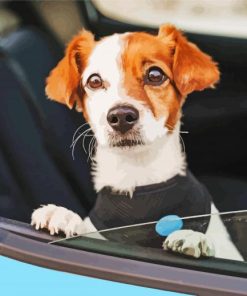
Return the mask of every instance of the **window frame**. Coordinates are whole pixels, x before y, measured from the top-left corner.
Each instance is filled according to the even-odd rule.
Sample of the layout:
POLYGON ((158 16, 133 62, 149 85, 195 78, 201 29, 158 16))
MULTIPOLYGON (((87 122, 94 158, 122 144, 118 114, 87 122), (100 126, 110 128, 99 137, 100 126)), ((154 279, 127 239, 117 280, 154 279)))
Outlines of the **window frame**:
POLYGON ((187 269, 183 268, 156 264, 130 259, 123 258, 80 250, 67 248, 62 246, 48 244, 48 242, 55 239, 44 232, 35 231, 29 224, 2 218, 0 218, 0 254, 7 257, 28 263, 51 269, 102 279, 147 287, 186 293, 214 295, 245 295, 247 287, 247 282, 245 278, 237 277, 187 269))

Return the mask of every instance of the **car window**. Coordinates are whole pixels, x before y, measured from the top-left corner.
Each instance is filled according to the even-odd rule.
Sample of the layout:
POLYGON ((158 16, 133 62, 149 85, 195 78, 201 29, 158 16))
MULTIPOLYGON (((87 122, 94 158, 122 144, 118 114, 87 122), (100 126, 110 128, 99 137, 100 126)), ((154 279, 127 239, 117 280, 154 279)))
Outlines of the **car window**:
MULTIPOLYGON (((203 258, 199 259, 187 258, 175 254, 162 249, 162 244, 166 237, 162 237, 155 231, 156 221, 152 222, 119 227, 86 234, 72 238, 56 240, 50 243, 54 244, 58 244, 66 247, 92 251, 105 254, 155 263, 176 266, 215 272, 222 274, 239 275, 247 275, 246 261, 224 260, 218 253, 218 259, 208 258, 203 258)), ((213 215, 219 215, 227 228, 232 230, 235 234, 234 240, 244 260, 247 260, 247 239, 245 235, 247 228, 247 211, 235 211, 216 214, 213 215)), ((208 223, 208 215, 199 215, 201 216, 186 217, 182 218, 183 222, 183 229, 194 230, 195 228, 198 230, 203 229, 208 223)), ((219 241, 221 239, 219 235, 219 241)))
MULTIPOLYGON (((157 234, 155 230, 156 220, 143 224, 104 230, 66 239, 56 239, 49 245, 45 243, 53 239, 45 232, 36 230, 30 226, 30 220, 33 210, 43 205, 52 204, 65 207, 83 218, 87 216, 94 206, 97 199, 90 173, 90 159, 95 144, 81 113, 48 100, 45 94, 45 82, 47 77, 63 55, 63 44, 81 29, 83 23, 98 38, 112 33, 157 28, 160 24, 169 22, 186 31, 189 40, 211 56, 219 64, 221 80, 214 90, 192 94, 184 106, 183 124, 181 134, 190 169, 208 189, 219 211, 242 210, 247 209, 246 196, 247 189, 246 168, 246 119, 247 103, 246 99, 247 81, 246 77, 247 51, 247 0, 206 1, 160 0, 94 0, 90 1, 29 1, 18 5, 14 0, 0 6, 0 15, 5 15, 9 8, 21 21, 13 27, 7 14, 10 28, 4 29, 5 34, 0 39, 1 50, 0 69, 0 93, 5 94, 1 97, 0 124, 1 143, 0 150, 0 223, 3 216, 14 220, 5 223, 5 228, 16 234, 16 220, 27 222, 23 236, 31 238, 34 242, 41 241, 48 248, 65 249, 64 258, 69 251, 79 252, 73 249, 86 250, 88 254, 105 254, 118 257, 148 262, 187 269, 188 273, 194 270, 241 277, 247 277, 247 240, 246 235, 247 215, 246 211, 219 214, 230 234, 233 242, 243 257, 244 261, 230 260, 216 254, 216 258, 204 258, 196 259, 171 252, 163 250, 162 245, 166 238, 157 234), (87 9, 89 3, 93 3, 102 15, 87 9), (79 22, 74 11, 84 17, 83 22, 79 22), (41 9, 44 13, 43 22, 35 13, 42 15, 41 9), (76 131, 78 136, 75 140, 76 131)), ((188 230, 204 231, 209 222, 208 216, 198 217, 183 217, 183 229, 188 230)), ((222 241, 219 235, 218 242, 222 241)))
POLYGON ((119 0, 109 0, 105 1, 95 0, 93 2, 99 10, 104 15, 122 22, 125 22, 137 25, 156 27, 163 23, 172 23, 189 32, 211 34, 215 35, 241 37, 247 37, 247 1, 243 0, 239 0, 233 1, 229 0, 223 1, 191 0, 187 1, 179 0, 149 0, 133 1, 129 0, 125 1, 119 0), (216 22, 218 26, 214 26, 216 22))

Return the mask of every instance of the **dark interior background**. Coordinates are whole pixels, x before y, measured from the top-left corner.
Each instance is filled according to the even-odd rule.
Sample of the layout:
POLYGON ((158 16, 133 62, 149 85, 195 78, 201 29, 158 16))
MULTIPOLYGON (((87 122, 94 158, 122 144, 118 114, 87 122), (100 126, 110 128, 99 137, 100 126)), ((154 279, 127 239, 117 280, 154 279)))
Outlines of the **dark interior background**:
MULTIPOLYGON (((92 207, 96 197, 90 177, 90 164, 81 146, 77 144, 75 152, 76 160, 72 160, 70 146, 73 133, 84 121, 81 115, 75 111, 69 111, 66 107, 47 100, 44 93, 45 77, 63 55, 64 46, 35 8, 32 1, 6 1, 1 4, 0 9, 6 9, 18 16, 19 22, 15 28, 5 32, 0 38, 0 98, 1 102, 0 115, 0 216, 16 219, 29 222, 32 210, 42 204, 53 203, 65 206, 84 216, 92 207)), ((186 33, 189 39, 214 58, 219 64, 222 79, 216 89, 190 94, 185 104, 182 130, 189 131, 189 134, 183 134, 189 166, 191 170, 208 188, 214 198, 216 204, 221 211, 247 209, 247 180, 246 171, 247 159, 246 155, 247 147, 247 77, 246 73, 247 57, 247 39, 186 33)), ((77 8, 86 28, 94 32, 97 38, 117 32, 142 30, 154 32, 156 30, 146 27, 140 27, 110 19, 101 14, 90 1, 78 1, 77 8)))

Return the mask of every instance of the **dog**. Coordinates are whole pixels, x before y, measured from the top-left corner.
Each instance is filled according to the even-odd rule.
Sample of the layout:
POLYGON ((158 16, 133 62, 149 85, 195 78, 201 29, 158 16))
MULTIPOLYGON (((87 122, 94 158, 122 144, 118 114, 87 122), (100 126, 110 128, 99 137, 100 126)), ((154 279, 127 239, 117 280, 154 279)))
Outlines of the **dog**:
MULTIPOLYGON (((161 26, 157 35, 141 32, 116 34, 95 41, 93 34, 83 29, 68 45, 64 57, 52 71, 47 79, 46 93, 49 98, 81 112, 93 131, 97 141, 97 147, 92 168, 92 174, 95 188, 99 195, 92 213, 83 220, 75 213, 65 208, 54 205, 47 205, 34 210, 30 223, 38 229, 47 228, 52 236, 62 230, 68 237, 95 231, 110 227, 154 220, 163 216, 166 210, 175 212, 183 216, 218 212, 207 191, 188 170, 185 157, 180 142, 181 108, 190 93, 214 87, 219 80, 220 75, 217 64, 210 56, 204 53, 194 44, 188 41, 181 31, 169 24, 161 26), (165 196, 160 196, 160 192, 166 192, 165 196)), ((166 238, 162 248, 198 258, 202 256, 214 256, 238 260, 242 260, 242 256, 235 247, 223 223, 218 215, 212 215, 205 233, 187 229, 175 231, 166 238)))

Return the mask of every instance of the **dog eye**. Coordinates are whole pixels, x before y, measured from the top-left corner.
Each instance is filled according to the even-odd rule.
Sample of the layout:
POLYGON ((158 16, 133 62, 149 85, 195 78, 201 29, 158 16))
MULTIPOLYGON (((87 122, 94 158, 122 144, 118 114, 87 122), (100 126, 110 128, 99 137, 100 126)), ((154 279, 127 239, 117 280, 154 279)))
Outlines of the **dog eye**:
POLYGON ((158 86, 162 84, 167 78, 167 77, 162 70, 158 67, 152 67, 148 69, 144 78, 145 85, 146 84, 156 86, 158 86))
POLYGON ((93 74, 88 78, 87 82, 87 86, 92 89, 96 89, 104 87, 103 86, 103 82, 101 78, 98 74, 93 74))

